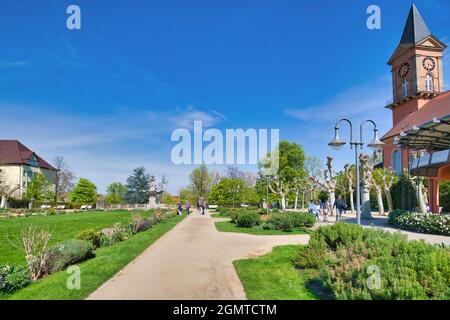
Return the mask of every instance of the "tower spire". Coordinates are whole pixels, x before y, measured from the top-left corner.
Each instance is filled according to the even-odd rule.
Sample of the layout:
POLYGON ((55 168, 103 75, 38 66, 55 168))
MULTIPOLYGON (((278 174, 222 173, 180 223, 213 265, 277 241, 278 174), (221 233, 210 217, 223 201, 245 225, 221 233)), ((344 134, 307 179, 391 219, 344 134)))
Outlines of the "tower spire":
POLYGON ((432 35, 427 26, 425 22, 417 8, 413 2, 407 19, 401 40, 399 44, 416 44, 428 36, 432 35))

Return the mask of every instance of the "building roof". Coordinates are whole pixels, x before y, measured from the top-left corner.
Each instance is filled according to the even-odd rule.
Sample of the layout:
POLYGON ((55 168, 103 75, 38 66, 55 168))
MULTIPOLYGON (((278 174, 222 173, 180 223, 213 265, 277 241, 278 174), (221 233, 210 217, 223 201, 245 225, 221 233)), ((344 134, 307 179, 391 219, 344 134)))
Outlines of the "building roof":
POLYGON ((400 44, 418 44, 422 40, 427 37, 432 35, 427 26, 425 22, 419 12, 415 4, 412 4, 404 29, 400 44))
POLYGON ((0 165, 9 164, 26 165, 30 165, 30 160, 33 160, 33 154, 37 162, 41 168, 52 170, 57 170, 47 162, 25 146, 17 140, 0 140, 0 165))
POLYGON ((382 140, 395 136, 399 135, 403 132, 406 132, 413 129, 415 127, 419 127, 431 121, 435 118, 440 119, 446 116, 450 115, 450 91, 448 91, 438 96, 437 96, 428 102, 420 109, 410 114, 398 123, 382 137, 382 140))

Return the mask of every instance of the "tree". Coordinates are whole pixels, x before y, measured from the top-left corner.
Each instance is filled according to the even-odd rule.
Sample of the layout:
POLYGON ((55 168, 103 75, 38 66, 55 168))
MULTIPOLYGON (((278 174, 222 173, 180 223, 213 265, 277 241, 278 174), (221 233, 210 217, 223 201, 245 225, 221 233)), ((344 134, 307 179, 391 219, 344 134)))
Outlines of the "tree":
POLYGON ((361 167, 363 172, 361 181, 362 207, 361 212, 362 210, 362 219, 372 219, 371 211, 370 196, 370 192, 372 185, 373 162, 370 161, 370 157, 364 154, 360 154, 359 158, 361 167))
MULTIPOLYGON (((304 169, 305 157, 303 148, 299 145, 295 143, 291 143, 287 141, 283 141, 277 146, 277 150, 279 157, 278 167, 275 173, 275 176, 269 180, 268 185, 269 189, 280 198, 283 210, 286 210, 286 199, 288 194, 294 186, 296 179, 300 179, 304 178, 306 174, 304 169)), ((268 169, 271 164, 264 160, 260 165, 268 169)), ((269 153, 266 158, 271 159, 271 154, 269 153)))
POLYGON ((57 170, 55 177, 55 196, 54 201, 55 203, 59 201, 63 198, 66 197, 74 185, 75 176, 73 172, 69 168, 64 157, 56 157, 54 160, 54 166, 57 170))
POLYGON ((77 206, 88 205, 95 205, 97 201, 97 188, 94 183, 84 178, 80 178, 80 179, 69 195, 69 202, 77 206))
POLYGON ((224 178, 217 184, 213 186, 209 195, 208 200, 211 203, 219 205, 231 205, 235 206, 236 203, 243 203, 243 191, 245 188, 243 179, 231 178, 224 178))
POLYGON ((170 193, 166 192, 163 193, 161 198, 164 204, 168 204, 170 205, 175 204, 175 200, 174 202, 172 195, 170 193))
POLYGON ((372 184, 375 190, 376 195, 377 199, 377 203, 378 207, 379 215, 383 216, 385 215, 383 199, 383 178, 382 180, 383 173, 383 169, 379 168, 378 168, 373 171, 372 176, 372 184))
POLYGON ((50 202, 54 200, 54 193, 52 189, 52 185, 45 177, 45 176, 40 173, 36 173, 33 177, 29 184, 28 182, 27 189, 25 195, 25 199, 31 201, 46 202, 50 202))
POLYGON ((191 190, 187 189, 181 189, 179 193, 179 198, 181 203, 186 203, 184 202, 188 201, 191 203, 195 203, 196 200, 191 190))
POLYGON ((211 187, 212 180, 209 174, 207 166, 203 164, 193 170, 189 176, 190 182, 190 188, 193 194, 196 199, 201 198, 207 198, 211 187))
POLYGON ((123 204, 127 195, 127 187, 123 184, 119 182, 115 182, 108 185, 107 190, 107 195, 105 198, 105 203, 110 204, 123 204))
POLYGON ((352 215, 353 214, 355 213, 354 199, 353 195, 354 191, 353 187, 355 174, 356 170, 354 165, 346 164, 344 167, 344 172, 348 182, 348 188, 350 200, 350 206, 352 215))
POLYGON ((218 183, 219 183, 222 178, 222 174, 221 176, 220 172, 216 171, 211 171, 210 174, 211 180, 211 184, 212 186, 218 183))
MULTIPOLYGON (((426 193, 426 189, 424 185, 424 178, 420 176, 410 176, 409 180, 413 187, 416 195, 418 207, 419 212, 424 214, 427 213, 426 193)), ((404 175, 407 176, 407 174, 404 175)))
POLYGON ((228 166, 226 172, 225 177, 229 179, 244 179, 244 172, 241 171, 238 167, 234 166, 228 166))
POLYGON ((323 176, 315 177, 312 178, 313 180, 314 181, 328 192, 328 199, 330 203, 332 210, 330 211, 332 216, 334 213, 335 195, 336 189, 336 185, 337 183, 335 174, 333 168, 332 164, 333 158, 331 157, 327 157, 327 168, 324 172, 323 176))
POLYGON ((309 189, 310 195, 310 199, 314 199, 315 197, 315 191, 321 186, 317 182, 319 178, 323 176, 324 166, 323 162, 320 158, 316 157, 307 157, 305 161, 305 170, 309 179, 308 179, 310 187, 309 189))
POLYGON ((377 174, 379 174, 382 181, 382 185, 388 206, 389 213, 390 212, 394 211, 393 200, 392 201, 391 189, 394 184, 398 181, 398 178, 392 168, 383 168, 382 170, 377 172, 377 174))
POLYGON ((132 175, 128 177, 126 186, 127 190, 126 200, 128 203, 143 204, 148 202, 148 197, 149 183, 150 175, 146 173, 146 169, 143 167, 139 167, 134 169, 132 175))

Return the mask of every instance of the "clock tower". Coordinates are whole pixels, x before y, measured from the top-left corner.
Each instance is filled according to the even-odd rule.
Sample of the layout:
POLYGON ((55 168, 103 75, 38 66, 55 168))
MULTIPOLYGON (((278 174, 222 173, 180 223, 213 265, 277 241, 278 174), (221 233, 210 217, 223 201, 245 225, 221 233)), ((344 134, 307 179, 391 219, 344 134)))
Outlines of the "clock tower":
POLYGON ((393 102, 386 106, 386 107, 392 110, 394 126, 408 115, 422 108, 427 102, 443 92, 444 88, 443 75, 442 67, 443 63, 442 58, 446 45, 433 35, 429 30, 425 22, 421 16, 416 6, 413 4, 409 13, 400 43, 388 63, 392 69, 393 102))

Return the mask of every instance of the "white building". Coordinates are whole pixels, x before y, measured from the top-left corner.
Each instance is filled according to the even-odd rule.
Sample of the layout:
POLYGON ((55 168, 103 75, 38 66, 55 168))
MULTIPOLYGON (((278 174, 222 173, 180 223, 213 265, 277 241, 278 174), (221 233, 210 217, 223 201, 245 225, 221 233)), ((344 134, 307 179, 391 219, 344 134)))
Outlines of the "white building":
POLYGON ((0 187, 8 187, 16 191, 10 196, 12 197, 21 199, 26 191, 28 183, 30 182, 35 174, 40 173, 45 176, 48 181, 53 185, 55 182, 57 170, 47 162, 17 140, 0 140, 0 187))

